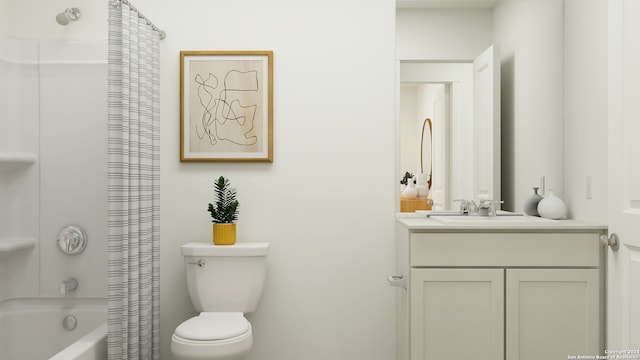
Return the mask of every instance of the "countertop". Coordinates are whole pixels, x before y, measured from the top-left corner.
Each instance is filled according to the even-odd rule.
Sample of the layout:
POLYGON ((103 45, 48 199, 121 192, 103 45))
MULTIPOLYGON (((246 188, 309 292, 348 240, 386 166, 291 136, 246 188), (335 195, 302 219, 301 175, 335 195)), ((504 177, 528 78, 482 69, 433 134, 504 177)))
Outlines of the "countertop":
POLYGON ((492 232, 496 231, 503 232, 581 232, 606 231, 608 226, 601 224, 568 219, 569 220, 550 220, 543 223, 519 224, 447 224, 431 218, 423 214, 407 213, 396 213, 396 224, 405 227, 409 230, 416 230, 420 232, 492 232))

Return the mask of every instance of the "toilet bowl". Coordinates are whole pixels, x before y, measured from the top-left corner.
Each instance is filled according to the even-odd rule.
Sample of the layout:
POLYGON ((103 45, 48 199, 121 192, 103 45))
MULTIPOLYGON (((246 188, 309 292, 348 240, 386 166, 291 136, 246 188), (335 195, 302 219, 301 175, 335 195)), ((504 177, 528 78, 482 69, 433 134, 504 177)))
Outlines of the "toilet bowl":
POLYGON ((185 321, 177 327, 172 337, 171 350, 176 360, 244 360, 252 347, 252 331, 251 326, 242 313, 231 312, 229 313, 203 313, 185 321))
POLYGON ((192 304, 199 315, 186 320, 175 329, 171 343, 171 352, 176 360, 244 360, 252 348, 252 326, 243 314, 255 311, 261 296, 265 281, 266 267, 266 257, 269 247, 269 243, 238 243, 234 245, 220 246, 209 243, 186 243, 181 248, 186 271, 187 287, 192 304))

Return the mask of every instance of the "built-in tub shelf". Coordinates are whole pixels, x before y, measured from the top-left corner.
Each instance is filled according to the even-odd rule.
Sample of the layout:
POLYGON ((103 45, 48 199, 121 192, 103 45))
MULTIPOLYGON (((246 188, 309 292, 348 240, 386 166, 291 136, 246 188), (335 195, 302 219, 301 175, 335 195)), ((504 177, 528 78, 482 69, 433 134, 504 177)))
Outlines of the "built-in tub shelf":
POLYGON ((27 166, 33 164, 37 160, 36 154, 32 153, 23 152, 17 153, 12 153, 0 152, 0 169, 11 168, 21 166, 27 166))
POLYGON ((36 243, 36 239, 32 237, 7 237, 3 238, 0 238, 0 256, 8 254, 25 249, 31 248, 35 247, 36 243))

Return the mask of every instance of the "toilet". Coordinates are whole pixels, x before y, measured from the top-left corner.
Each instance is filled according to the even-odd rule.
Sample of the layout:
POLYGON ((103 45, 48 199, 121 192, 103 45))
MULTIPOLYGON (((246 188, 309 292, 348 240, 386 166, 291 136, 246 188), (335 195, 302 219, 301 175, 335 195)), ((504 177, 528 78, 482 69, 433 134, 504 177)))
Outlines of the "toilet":
POLYGON ((261 296, 266 276, 266 257, 269 247, 269 243, 242 243, 220 246, 209 243, 187 243, 180 248, 185 261, 187 288, 192 303, 199 315, 186 320, 176 328, 172 337, 171 350, 175 360, 244 360, 252 347, 252 326, 243 314, 255 311, 261 296))

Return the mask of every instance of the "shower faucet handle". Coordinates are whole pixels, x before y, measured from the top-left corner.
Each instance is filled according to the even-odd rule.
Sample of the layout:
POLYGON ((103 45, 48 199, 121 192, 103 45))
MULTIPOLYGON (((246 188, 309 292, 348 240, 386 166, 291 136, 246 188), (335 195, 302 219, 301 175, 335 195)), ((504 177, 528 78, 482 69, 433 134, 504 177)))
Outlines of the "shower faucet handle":
POLYGON ((68 225, 60 230, 58 234, 56 239, 58 246, 62 252, 68 255, 76 255, 81 253, 86 248, 88 241, 88 237, 86 232, 81 226, 77 225, 68 225))
POLYGON ((78 285, 78 281, 77 279, 72 277, 60 283, 59 288, 59 292, 60 296, 65 296, 68 291, 74 291, 77 289, 78 285))

